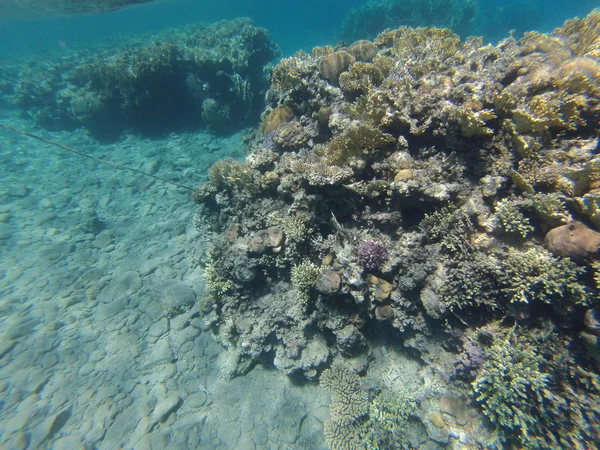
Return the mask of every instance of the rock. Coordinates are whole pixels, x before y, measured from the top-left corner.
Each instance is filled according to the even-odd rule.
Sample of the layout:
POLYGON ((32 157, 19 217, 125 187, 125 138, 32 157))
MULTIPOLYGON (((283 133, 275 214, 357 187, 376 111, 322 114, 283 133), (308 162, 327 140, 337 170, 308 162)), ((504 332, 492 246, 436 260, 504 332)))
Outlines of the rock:
POLYGON ((569 257, 576 260, 586 260, 598 255, 598 251, 600 247, 600 234, 577 220, 572 223, 555 228, 546 233, 545 242, 547 249, 557 256, 569 257))
POLYGON ((3 223, 0 223, 0 240, 5 240, 11 237, 13 233, 13 228, 7 224, 3 223))
POLYGON ((341 283, 341 278, 338 272, 330 269, 325 269, 320 272, 317 278, 315 284, 316 289, 320 292, 324 294, 332 294, 336 292, 340 289, 341 283))
POLYGON ((196 300, 196 296, 193 290, 186 284, 177 280, 168 280, 154 288, 159 300, 165 311, 172 312, 181 310, 192 306, 196 300))
POLYGON ((456 396, 450 395, 445 395, 440 398, 439 405, 441 411, 454 417, 457 423, 462 426, 466 425, 469 420, 469 412, 466 404, 464 400, 456 396))
POLYGON ((152 416, 152 424, 165 420, 168 416, 168 415, 180 406, 182 402, 180 396, 173 394, 159 401, 153 411, 152 416))
POLYGON ((341 352, 346 355, 350 355, 355 353, 359 349, 365 345, 366 340, 362 333, 353 325, 348 325, 341 329, 336 332, 336 343, 341 352))

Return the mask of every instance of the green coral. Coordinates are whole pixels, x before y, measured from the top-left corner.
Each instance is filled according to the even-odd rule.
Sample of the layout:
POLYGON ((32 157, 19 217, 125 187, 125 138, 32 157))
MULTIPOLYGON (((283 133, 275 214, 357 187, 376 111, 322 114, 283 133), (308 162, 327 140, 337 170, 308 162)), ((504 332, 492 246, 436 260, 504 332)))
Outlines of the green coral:
POLYGON ((211 251, 208 255, 209 261, 204 270, 204 277, 206 284, 206 291, 209 298, 219 298, 232 288, 233 286, 232 282, 221 275, 217 269, 218 265, 215 260, 214 256, 211 251))
POLYGON ((362 123, 355 123, 350 126, 342 133, 333 137, 326 146, 319 146, 315 147, 315 153, 325 158, 326 163, 338 166, 346 164, 352 164, 357 159, 369 155, 376 150, 388 147, 395 142, 393 136, 383 132, 377 128, 368 124, 362 123))
POLYGON ((330 410, 331 418, 324 423, 324 430, 327 443, 331 450, 355 450, 364 449, 364 441, 367 430, 366 426, 368 422, 369 406, 369 400, 368 393, 360 376, 340 362, 334 362, 331 367, 322 373, 320 379, 320 385, 328 390, 331 394, 330 410))
POLYGON ((545 408, 549 383, 549 375, 541 370, 542 359, 533 346, 524 344, 518 341, 511 331, 505 338, 497 340, 486 352, 487 359, 473 384, 476 400, 480 403, 482 410, 496 426, 500 428, 501 433, 515 434, 522 444, 527 443, 529 435, 538 431, 536 425, 545 408))
POLYGON ((316 265, 309 261, 305 260, 299 264, 292 267, 291 270, 291 277, 292 285, 298 294, 301 301, 306 302, 309 298, 309 291, 314 285, 320 272, 320 268, 316 265))
POLYGON ((516 199, 501 199, 496 205, 494 215, 495 228, 509 234, 514 234, 519 235, 523 238, 526 238, 534 229, 531 225, 528 218, 526 218, 520 210, 523 203, 516 199))
POLYGON ((535 247, 524 251, 511 248, 504 256, 499 273, 499 280, 502 291, 511 303, 516 302, 528 303, 534 301, 549 303, 557 301, 581 304, 587 304, 587 295, 585 287, 579 281, 579 276, 586 270, 576 265, 570 258, 561 258, 555 257, 545 249, 535 247))
POLYGON ((368 92, 372 88, 381 84, 384 78, 382 71, 373 64, 362 62, 357 62, 351 66, 349 70, 340 74, 339 81, 340 88, 345 92, 357 94, 363 94, 368 92))
POLYGON ((444 206, 426 215, 419 225, 420 229, 425 233, 429 241, 433 243, 440 243, 442 248, 451 253, 466 253, 471 246, 469 242, 469 238, 473 231, 473 225, 469 217, 462 210, 444 206))
POLYGON ((258 188, 254 183, 254 178, 252 169, 247 164, 239 162, 231 158, 227 158, 217 162, 209 168, 208 177, 211 184, 218 188, 227 188, 231 189, 235 188, 241 191, 255 192, 258 188))
POLYGON ((497 261, 493 258, 479 252, 475 252, 466 257, 457 259, 453 261, 447 270, 447 277, 439 292, 442 300, 447 306, 449 310, 464 309, 476 306, 485 306, 491 309, 496 309, 495 295, 497 291, 495 280, 497 261))
POLYGON ((582 442, 595 448, 598 442, 597 432, 600 415, 598 408, 600 388, 600 377, 583 367, 568 350, 572 343, 548 329, 534 337, 534 333, 523 330, 518 339, 514 328, 507 333, 493 325, 486 327, 488 337, 492 339, 491 344, 485 351, 486 361, 472 385, 474 395, 482 410, 496 427, 497 437, 502 448, 511 447, 544 450, 548 449, 581 448, 582 442))
POLYGON ((314 230, 308 224, 308 217, 298 214, 287 215, 283 220, 283 228, 287 243, 300 243, 306 241, 312 234, 314 230))
POLYGON ((524 197, 531 201, 533 208, 543 221, 553 225, 570 223, 573 219, 571 215, 568 211, 565 203, 557 193, 525 193, 524 197))
POLYGON ((409 432, 412 425, 411 420, 417 417, 419 403, 416 397, 416 393, 405 388, 398 392, 392 392, 385 390, 377 395, 371 402, 369 410, 369 421, 366 426, 368 430, 365 440, 366 445, 365 448, 373 450, 377 449, 400 448, 405 448, 407 444, 405 436, 409 432))

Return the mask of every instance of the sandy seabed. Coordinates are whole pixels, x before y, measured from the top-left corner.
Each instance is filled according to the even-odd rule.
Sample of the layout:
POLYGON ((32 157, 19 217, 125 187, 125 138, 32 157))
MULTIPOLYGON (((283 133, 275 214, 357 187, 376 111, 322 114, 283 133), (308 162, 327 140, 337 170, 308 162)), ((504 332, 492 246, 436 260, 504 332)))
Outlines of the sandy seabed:
MULTIPOLYGON (((44 144, 3 130, 0 140, 0 448, 13 449, 203 449, 250 449, 326 448, 321 425, 328 414, 328 394, 315 384, 296 385, 280 372, 259 366, 246 376, 228 380, 221 377, 220 366, 228 364, 227 353, 214 342, 197 307, 203 291, 202 269, 190 265, 188 253, 198 235, 191 220, 197 209, 186 192, 139 175, 113 169, 44 144), (196 305, 181 314, 167 314, 185 303, 196 305)), ((219 139, 205 133, 178 135, 153 140, 130 136, 115 144, 99 145, 82 132, 42 133, 46 137, 88 153, 192 186, 203 180, 210 164, 224 156, 242 156, 241 134, 219 139)), ((30 123, 10 117, 2 120, 6 125, 33 130, 30 123)))

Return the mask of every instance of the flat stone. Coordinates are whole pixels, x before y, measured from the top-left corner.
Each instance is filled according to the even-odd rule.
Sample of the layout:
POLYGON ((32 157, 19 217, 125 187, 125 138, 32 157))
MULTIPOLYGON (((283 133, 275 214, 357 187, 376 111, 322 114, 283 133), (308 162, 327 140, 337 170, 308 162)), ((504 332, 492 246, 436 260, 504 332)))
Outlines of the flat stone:
POLYGON ((194 393, 187 397, 185 401, 186 406, 193 408, 198 408, 203 406, 207 403, 208 399, 208 395, 203 390, 198 392, 194 393))
POLYGON ((146 361, 145 367, 150 368, 160 364, 171 362, 173 360, 173 356, 171 348, 168 337, 164 335, 164 337, 160 339, 152 346, 152 350, 146 361))
POLYGON ((178 394, 172 394, 164 399, 160 400, 157 404, 152 414, 152 418, 151 422, 155 423, 163 421, 167 418, 167 416, 181 405, 182 401, 178 394))
POLYGON ((166 311, 181 310, 179 309, 191 307, 194 303, 196 299, 196 295, 190 287, 181 281, 175 280, 168 280, 154 288, 155 291, 161 304, 166 311))
POLYGON ((0 223, 0 240, 5 240, 11 237, 13 233, 13 227, 5 223, 0 223))
POLYGON ((468 408, 466 402, 462 399, 456 396, 449 395, 445 395, 439 400, 440 409, 441 411, 454 417, 459 425, 463 426, 466 425, 469 420, 469 413, 468 408))

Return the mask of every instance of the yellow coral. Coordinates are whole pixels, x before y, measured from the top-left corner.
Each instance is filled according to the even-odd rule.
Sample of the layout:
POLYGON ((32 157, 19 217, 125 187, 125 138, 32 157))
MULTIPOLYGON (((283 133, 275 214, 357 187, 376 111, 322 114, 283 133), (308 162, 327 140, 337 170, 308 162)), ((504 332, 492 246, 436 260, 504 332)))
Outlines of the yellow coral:
POLYGON ((264 136, 275 130, 279 127, 282 123, 289 122, 294 119, 294 114, 291 108, 287 105, 283 105, 275 108, 265 117, 261 126, 261 130, 264 136))
POLYGON ((375 65, 363 62, 357 62, 350 67, 349 71, 342 73, 339 77, 339 83, 340 87, 344 92, 355 93, 366 93, 374 86, 380 85, 383 80, 383 76, 380 70, 375 65))
POLYGON ((460 126, 463 136, 468 137, 488 135, 493 134, 493 130, 487 127, 486 121, 492 120, 496 118, 496 116, 492 110, 486 109, 479 111, 473 111, 472 109, 463 107, 456 110, 456 118, 460 126))
POLYGON ((323 157, 328 164, 337 165, 348 164, 353 159, 363 156, 367 156, 377 149, 381 149, 389 146, 395 142, 393 136, 383 132, 377 128, 363 123, 351 125, 341 134, 333 137, 330 141, 327 146, 321 146, 315 147, 315 153, 323 157))
POLYGON ((254 183, 253 173, 251 168, 245 164, 229 158, 219 161, 209 168, 208 175, 209 180, 216 188, 236 188, 240 190, 246 190, 252 192, 256 191, 256 186, 254 183))

